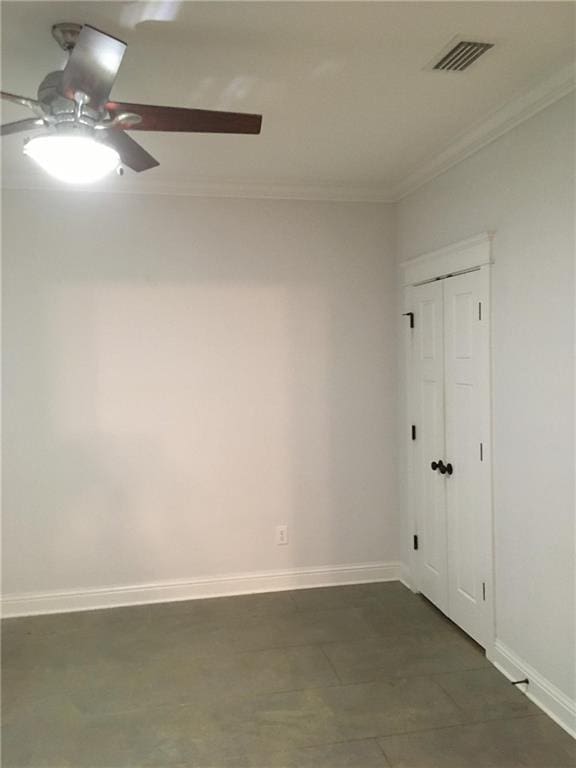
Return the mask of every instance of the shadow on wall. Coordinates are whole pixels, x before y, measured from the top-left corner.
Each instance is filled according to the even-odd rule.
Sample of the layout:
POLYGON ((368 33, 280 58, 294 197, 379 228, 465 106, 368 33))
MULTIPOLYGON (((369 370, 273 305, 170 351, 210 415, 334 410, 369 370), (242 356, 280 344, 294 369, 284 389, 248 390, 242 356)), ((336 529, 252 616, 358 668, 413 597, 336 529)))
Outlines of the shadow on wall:
POLYGON ((347 218, 336 205, 171 199, 101 198, 95 206, 90 195, 16 195, 5 214, 5 465, 4 544, 5 592, 12 593, 125 585, 223 574, 395 559, 394 407, 393 267, 381 248, 387 236, 376 206, 352 206, 347 218), (275 544, 275 526, 289 525, 289 546, 275 544), (66 238, 55 236, 64 211, 68 212, 66 238))

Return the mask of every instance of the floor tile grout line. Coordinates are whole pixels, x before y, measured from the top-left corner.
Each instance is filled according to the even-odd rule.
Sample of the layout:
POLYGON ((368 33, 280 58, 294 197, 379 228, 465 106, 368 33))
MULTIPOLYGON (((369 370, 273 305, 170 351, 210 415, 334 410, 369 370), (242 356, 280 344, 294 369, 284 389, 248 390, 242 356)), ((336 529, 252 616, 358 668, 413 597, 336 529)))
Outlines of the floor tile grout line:
MULTIPOLYGON (((361 741, 369 739, 381 739, 401 735, 477 725, 510 720, 517 720, 535 717, 546 717, 545 713, 534 712, 530 713, 510 714, 493 718, 480 718, 466 719, 461 722, 448 725, 404 731, 396 731, 385 734, 379 734, 343 740, 343 742, 323 742, 320 746, 335 743, 342 743, 348 741, 361 741)), ((140 712, 151 712, 163 710, 180 710, 193 706, 195 702, 182 702, 175 704, 168 702, 162 702, 151 706, 139 706, 115 711, 87 712, 76 708, 79 716, 83 719, 88 721, 103 718, 113 718, 140 712)), ((239 696, 238 702, 244 701, 263 696, 271 696, 311 691, 331 690, 342 687, 353 687, 357 685, 368 685, 372 683, 354 683, 350 684, 336 683, 334 684, 277 690, 275 691, 262 691, 247 697, 239 696)), ((459 711, 465 715, 465 711, 454 702, 459 711)), ((398 678, 395 680, 412 679, 417 678, 398 678)), ((426 679, 425 675, 417 679, 426 679)), ((448 696, 452 702, 452 697, 448 696)))
POLYGON ((463 722, 440 726, 403 731, 397 731, 379 735, 370 738, 375 738, 378 740, 383 740, 399 736, 410 736, 425 733, 430 733, 436 731, 440 731, 486 724, 491 723, 513 721, 534 718, 550 719, 543 711, 542 713, 533 713, 514 716, 501 717, 487 720, 480 720, 468 722, 463 722))
POLYGON ((375 741, 383 755, 387 765, 390 768, 392 768, 392 763, 383 746, 381 743, 381 738, 376 736, 375 741))
POLYGON ((295 595, 294 595, 292 590, 288 591, 287 592, 290 600, 297 614, 298 613, 300 612, 300 608, 296 599, 295 595))
MULTIPOLYGON (((436 684, 456 706, 458 710, 464 712, 437 681, 433 681, 431 675, 402 676, 356 682, 343 682, 323 648, 320 646, 323 655, 327 660, 337 679, 337 682, 323 685, 304 686, 296 688, 283 688, 275 690, 263 690, 249 696, 238 695, 238 701, 263 696, 272 696, 309 691, 315 691, 338 688, 350 688, 382 684, 397 683, 402 681, 427 680, 436 684)), ((139 711, 189 707, 194 703, 185 701, 174 704, 167 701, 149 706, 138 706, 120 710, 96 713, 78 710, 80 715, 87 717, 115 716, 139 711)), ((83 690, 81 687, 66 687, 66 693, 83 690)), ((305 648, 310 646, 298 646, 305 648)))
MULTIPOLYGON (((512 720, 527 720, 532 718, 549 719, 544 713, 533 713, 515 717, 509 717, 478 721, 467 723, 456 723, 448 725, 392 732, 384 734, 378 734, 367 736, 350 737, 334 740, 317 742, 299 745, 299 749, 309 749, 350 743, 376 741, 383 752, 380 741, 401 736, 409 736, 447 730, 512 720)), ((96 719, 120 717, 140 710, 133 709, 116 713, 82 714, 82 718, 88 721, 96 719)), ((181 709, 190 705, 184 704, 168 707, 162 705, 146 708, 153 712, 160 709, 181 709)))
MULTIPOLYGON (((285 644, 258 646, 250 648, 236 648, 232 647, 228 648, 224 651, 210 652, 205 653, 201 652, 195 654, 190 658, 216 658, 222 655, 239 655, 273 650, 312 647, 338 645, 351 645, 368 641, 380 641, 385 642, 390 639, 379 635, 370 635, 359 639, 355 638, 350 640, 336 640, 324 639, 303 641, 285 644)), ((169 648, 166 652, 171 653, 173 649, 169 648)))
MULTIPOLYGON (((432 680, 433 675, 409 675, 350 682, 343 681, 324 649, 320 645, 320 650, 327 661, 336 678, 337 682, 333 683, 292 688, 283 688, 272 690, 263 690, 249 696, 238 695, 239 701, 262 696, 271 696, 310 691, 318 691, 337 688, 345 688, 370 685, 376 685, 380 683, 394 683, 404 680, 410 681, 419 680, 432 680)), ((89 712, 78 710, 79 714, 83 717, 91 718, 96 717, 113 717, 136 712, 164 709, 179 709, 193 705, 193 701, 182 701, 178 703, 171 703, 167 701, 148 706, 137 706, 115 711, 89 712)), ((438 681, 434 681, 462 714, 466 716, 466 710, 457 703, 438 681)), ((65 693, 70 694, 85 689, 81 686, 65 688, 65 693)), ((485 720, 464 720, 463 724, 478 722, 489 722, 493 720, 489 718, 485 720)), ((528 716, 525 712, 516 716, 510 715, 511 719, 528 716)), ((458 670, 456 673, 475 670, 458 670)), ((301 648, 307 648, 311 646, 297 646, 301 648)))
POLYGON ((359 737, 357 738, 348 738, 350 739, 319 743, 321 744, 307 745, 300 748, 304 751, 311 750, 320 747, 329 747, 339 745, 343 745, 359 743, 373 743, 382 754, 385 760, 385 766, 382 768, 392 768, 392 765, 389 760, 382 747, 378 741, 378 737, 359 737))
MULTIPOLYGON (((421 628, 415 627, 405 628, 399 631, 388 634, 380 631, 367 619, 370 629, 370 635, 343 641, 341 639, 335 640, 324 639, 316 641, 312 640, 305 643, 300 642, 292 644, 268 645, 254 648, 232 651, 234 653, 268 650, 276 648, 285 648, 318 645, 346 644, 357 642, 363 642, 367 640, 375 640, 390 641, 414 635, 415 630, 419 631, 421 628)), ((78 633, 90 633, 90 628, 73 628, 61 633, 37 634, 34 638, 51 638, 57 635, 63 635, 67 636, 78 633)), ((432 629, 427 632, 427 636, 433 636, 437 634, 443 634, 436 629, 432 629)), ((145 625, 143 625, 135 631, 140 632, 145 632, 145 625)), ((224 629, 226 623, 218 624, 217 628, 224 629)), ((267 617, 262 617, 263 624, 267 617)), ((301 614, 307 612, 299 611, 301 614)))
MULTIPOLYGON (((237 701, 239 702, 266 696, 272 697, 287 694, 313 691, 332 690, 338 688, 350 688, 374 685, 382 683, 398 683, 402 681, 427 680, 435 683, 457 708, 459 713, 466 714, 464 710, 452 698, 436 681, 432 681, 430 675, 419 675, 404 677, 393 677, 384 679, 349 683, 340 681, 338 673, 333 669, 339 682, 325 685, 307 686, 275 690, 265 690, 245 696, 238 694, 237 701)), ((174 704, 163 702, 149 706, 138 706, 112 712, 83 712, 79 710, 80 715, 87 718, 98 717, 113 717, 135 712, 152 711, 163 709, 179 709, 194 706, 194 702, 186 701, 174 704)), ((438 728, 454 727, 484 722, 492 722, 496 719, 521 719, 525 717, 538 716, 540 713, 523 713, 516 716, 508 715, 504 718, 475 719, 447 726, 438 726, 438 728)), ((395 735, 414 731, 402 731, 386 735, 395 735)), ((378 734, 364 738, 384 738, 378 734)), ((436 730, 437 728, 427 728, 422 730, 436 730)), ((67 689, 68 694, 75 689, 67 689)), ((326 656, 327 660, 331 664, 330 659, 326 656)))
MULTIPOLYGON (((196 702, 191 701, 178 702, 180 703, 161 702, 156 704, 139 706, 129 708, 115 711, 90 712, 86 711, 78 710, 78 714, 85 719, 111 718, 139 712, 152 712, 160 710, 179 710, 191 707, 196 706, 196 702)), ((341 687, 341 683, 333 683, 327 685, 311 686, 270 691, 262 691, 249 695, 244 696, 240 695, 234 700, 237 704, 260 697, 280 695, 313 691, 327 690, 341 687)), ((221 697, 221 693, 211 701, 215 702, 221 697)), ((68 689, 65 693, 70 693, 72 689, 68 689)))
MULTIPOLYGON (((465 717, 473 716, 469 708, 459 703, 454 697, 446 688, 439 679, 434 681, 462 714, 465 717)), ((518 719, 518 717, 529 716, 536 713, 523 713, 518 715, 510 714, 506 715, 505 719, 518 719)), ((499 718, 477 719, 475 718, 470 721, 466 720, 465 723, 486 722, 490 722, 499 718)), ((444 676, 442 673, 438 674, 430 675, 431 680, 436 677, 440 678, 444 676)), ((467 671, 472 671, 485 670, 488 668, 484 667, 475 669, 467 670, 462 670, 462 672, 467 671)))
POLYGON ((423 673, 419 672, 413 673, 407 672, 400 675, 393 674, 357 680, 343 680, 340 675, 336 673, 340 680, 340 685, 345 686, 374 684, 390 682, 394 682, 402 680, 431 679, 437 676, 441 676, 453 674, 459 674, 469 672, 486 670, 485 666, 480 667, 476 667, 448 670, 444 672, 432 673, 423 673))
MULTIPOLYGON (((464 719, 461 725, 466 725, 483 722, 493 722, 494 720, 507 719, 518 719, 531 714, 524 713, 517 716, 511 714, 507 715, 503 718, 499 717, 495 718, 479 719, 475 718, 471 711, 463 705, 459 704, 449 691, 442 685, 440 681, 433 678, 438 677, 443 677, 442 673, 438 674, 423 676, 438 686, 438 687, 455 707, 457 711, 464 719), (469 720, 470 716, 474 719, 469 720)), ((476 671, 474 670, 462 670, 462 672, 467 671, 476 671)))
MULTIPOLYGON (((471 719, 467 718, 457 725, 468 726, 492 723, 497 722, 521 720, 531 717, 539 717, 543 716, 550 719, 543 711, 539 712, 509 713, 505 715, 500 715, 493 717, 478 716, 471 719)), ((445 726, 441 726, 442 729, 445 726)))
MULTIPOLYGON (((444 687, 439 680, 433 680, 440 689, 447 697, 451 701, 458 711, 465 715, 466 711, 465 710, 444 687)), ((432 681, 433 677, 431 674, 430 678, 432 681)))
POLYGON ((334 664, 328 655, 323 645, 321 644, 320 649, 328 664, 332 670, 334 674, 340 685, 344 685, 344 684, 334 664))

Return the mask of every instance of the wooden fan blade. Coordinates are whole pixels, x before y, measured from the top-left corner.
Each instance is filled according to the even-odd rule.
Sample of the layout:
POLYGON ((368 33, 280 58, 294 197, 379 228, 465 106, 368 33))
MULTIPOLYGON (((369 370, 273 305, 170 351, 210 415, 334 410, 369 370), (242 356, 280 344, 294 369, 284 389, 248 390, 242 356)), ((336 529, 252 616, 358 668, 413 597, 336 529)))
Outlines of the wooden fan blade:
POLYGON ((36 129, 42 127, 44 124, 44 120, 37 118, 29 118, 13 122, 0 126, 0 135, 4 136, 36 129))
POLYGON ((102 32, 88 25, 83 25, 62 75, 61 92, 67 98, 74 100, 75 94, 79 92, 86 95, 89 99, 88 103, 92 109, 99 109, 107 100, 115 80, 127 46, 124 42, 102 32))
POLYGON ((135 141, 123 131, 118 129, 106 130, 106 136, 105 143, 114 148, 119 154, 123 164, 129 167, 136 172, 141 172, 149 169, 158 166, 159 162, 152 156, 139 144, 135 141))
POLYGON ((122 113, 131 113, 139 115, 143 120, 139 123, 126 128, 129 130, 175 132, 230 133, 233 134, 259 134, 261 130, 262 116, 255 114, 238 113, 174 107, 169 107, 118 102, 108 102, 105 107, 112 116, 122 113))

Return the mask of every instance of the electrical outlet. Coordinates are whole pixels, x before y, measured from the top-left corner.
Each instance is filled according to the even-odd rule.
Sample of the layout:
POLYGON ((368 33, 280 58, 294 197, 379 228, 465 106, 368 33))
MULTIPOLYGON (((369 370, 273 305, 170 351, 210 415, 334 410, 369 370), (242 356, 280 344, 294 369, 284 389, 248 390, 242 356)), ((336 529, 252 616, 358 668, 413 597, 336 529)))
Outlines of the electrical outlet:
POLYGON ((276 527, 276 545, 288 545, 288 525, 280 525, 276 527))

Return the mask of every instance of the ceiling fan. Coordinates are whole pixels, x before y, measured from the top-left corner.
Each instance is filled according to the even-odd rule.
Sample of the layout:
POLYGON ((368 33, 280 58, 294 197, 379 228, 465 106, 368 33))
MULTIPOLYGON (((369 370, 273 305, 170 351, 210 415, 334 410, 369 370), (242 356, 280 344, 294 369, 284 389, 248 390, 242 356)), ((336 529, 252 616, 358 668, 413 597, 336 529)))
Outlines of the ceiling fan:
POLYGON ((89 25, 61 23, 52 26, 52 34, 62 49, 70 53, 64 70, 49 73, 39 85, 37 100, 1 91, 1 98, 29 108, 34 113, 33 117, 1 125, 0 136, 45 128, 44 134, 31 139, 25 144, 24 152, 35 160, 51 174, 65 181, 78 182, 95 181, 123 165, 139 173, 156 166, 160 163, 125 131, 193 132, 241 134, 260 134, 262 115, 118 102, 108 100, 127 47, 126 43, 89 25))

